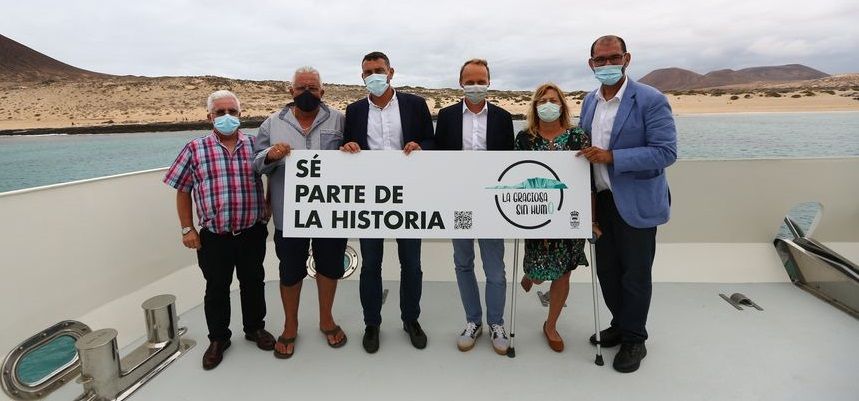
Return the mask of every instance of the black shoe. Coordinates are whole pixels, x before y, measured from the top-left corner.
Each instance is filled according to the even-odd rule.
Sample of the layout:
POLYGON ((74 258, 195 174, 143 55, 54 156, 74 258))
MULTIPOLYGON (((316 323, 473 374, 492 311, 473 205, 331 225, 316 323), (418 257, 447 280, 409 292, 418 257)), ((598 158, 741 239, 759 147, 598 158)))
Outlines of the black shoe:
POLYGON ((635 371, 639 368, 641 361, 645 358, 647 351, 644 343, 622 343, 620 349, 613 362, 614 369, 623 373, 630 373, 635 371))
POLYGON ((379 341, 379 326, 371 326, 366 326, 362 341, 365 351, 372 354, 378 351, 380 342, 379 341))
POLYGON ((274 350, 275 344, 275 340, 272 334, 271 334, 264 329, 259 329, 249 333, 245 333, 245 339, 255 343, 260 350, 270 351, 274 350))
POLYGON ((416 320, 411 322, 404 322, 403 329, 408 333, 411 342, 414 347, 418 349, 425 349, 427 342, 427 337, 420 325, 416 320))
MULTIPOLYGON (((621 335, 620 330, 614 327, 615 326, 611 326, 604 330, 600 331, 600 345, 603 347, 608 348, 616 346, 621 343, 621 335)), ((590 344, 596 345, 597 343, 595 334, 589 338, 590 344)))

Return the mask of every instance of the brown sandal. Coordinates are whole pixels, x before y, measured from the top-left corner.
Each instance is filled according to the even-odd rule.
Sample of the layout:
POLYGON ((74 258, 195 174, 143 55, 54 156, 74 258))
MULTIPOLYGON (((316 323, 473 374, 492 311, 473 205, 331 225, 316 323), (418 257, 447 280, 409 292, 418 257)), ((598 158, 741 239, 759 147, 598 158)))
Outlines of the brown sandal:
POLYGON ((347 338, 344 332, 338 324, 332 329, 328 330, 324 330, 320 328, 320 330, 326 337, 326 342, 330 347, 335 348, 339 348, 346 344, 347 338), (342 333, 342 337, 338 342, 332 343, 328 340, 328 336, 336 337, 337 335, 342 333))
MULTIPOLYGON (((289 359, 294 355, 295 349, 293 345, 293 352, 289 353, 282 353, 278 351, 276 347, 273 352, 274 356, 279 359, 289 359)), ((276 343, 284 345, 286 348, 290 344, 294 344, 296 340, 296 337, 288 338, 282 337, 284 336, 279 336, 276 343)))

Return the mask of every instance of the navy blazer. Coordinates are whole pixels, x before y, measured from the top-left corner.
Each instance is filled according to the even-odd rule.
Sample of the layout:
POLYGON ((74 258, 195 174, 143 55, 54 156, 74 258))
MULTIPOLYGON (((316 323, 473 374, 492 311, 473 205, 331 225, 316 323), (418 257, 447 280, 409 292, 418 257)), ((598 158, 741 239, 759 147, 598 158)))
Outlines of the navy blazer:
MULTIPOLYGON (((462 150, 462 140, 463 134, 462 130, 463 114, 463 100, 444 108, 439 111, 435 136, 436 150, 462 150)), ((491 103, 488 103, 487 118, 486 146, 488 150, 514 150, 514 133, 511 113, 491 103)))
MULTIPOLYGON (((423 150, 431 150, 435 148, 432 118, 424 98, 419 96, 397 91, 396 94, 400 113, 400 117, 403 135, 403 145, 409 142, 417 142, 423 150)), ((362 150, 368 150, 367 129, 369 109, 369 101, 367 97, 347 105, 344 128, 344 143, 357 142, 362 150)))
MULTIPOLYGON (((666 223, 670 215, 670 195, 665 171, 676 159, 676 129, 671 109, 666 96, 656 89, 629 79, 612 128, 609 147, 613 154, 614 163, 607 166, 614 200, 619 213, 626 223, 637 228, 650 228, 666 223)), ((582 105, 580 126, 590 137, 597 102, 596 95, 599 88, 586 96, 582 105)))

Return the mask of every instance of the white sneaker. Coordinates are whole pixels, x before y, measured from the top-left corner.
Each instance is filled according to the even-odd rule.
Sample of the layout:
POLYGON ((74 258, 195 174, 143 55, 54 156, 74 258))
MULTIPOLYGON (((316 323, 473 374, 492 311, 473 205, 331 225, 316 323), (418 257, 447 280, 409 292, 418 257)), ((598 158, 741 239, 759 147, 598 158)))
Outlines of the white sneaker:
POLYGON ((506 355, 509 347, 509 339, 506 333, 503 325, 494 324, 490 326, 491 334, 492 345, 496 353, 500 355, 506 355))
POLYGON ((470 350, 474 347, 476 340, 482 333, 482 326, 472 322, 467 322, 466 327, 460 335, 457 341, 457 346, 460 351, 465 352, 470 350))

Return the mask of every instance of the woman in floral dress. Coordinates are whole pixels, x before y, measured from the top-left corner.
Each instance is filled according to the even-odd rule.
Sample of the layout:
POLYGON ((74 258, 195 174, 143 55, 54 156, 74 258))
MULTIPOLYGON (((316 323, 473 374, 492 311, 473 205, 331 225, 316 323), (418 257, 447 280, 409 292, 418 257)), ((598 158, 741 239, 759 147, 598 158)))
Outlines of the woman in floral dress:
MULTIPOLYGON (((583 252, 585 239, 526 239, 523 267, 525 273, 520 284, 527 293, 533 284, 539 284, 545 281, 551 281, 549 311, 543 330, 551 349, 562 352, 565 344, 556 329, 556 324, 568 296, 570 273, 578 266, 588 264, 583 252)), ((581 129, 572 126, 570 111, 562 91, 554 84, 548 83, 540 86, 533 95, 527 117, 528 127, 517 134, 515 141, 515 149, 534 151, 577 151, 589 145, 589 139, 581 129)))

